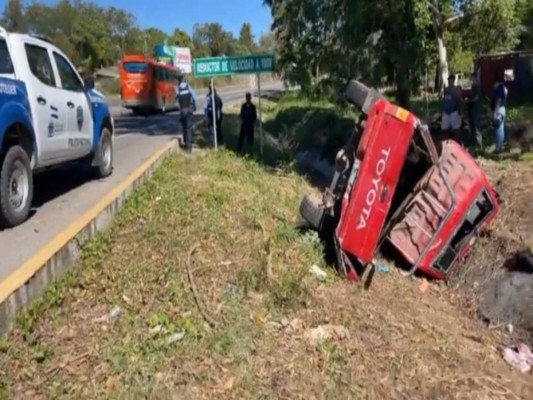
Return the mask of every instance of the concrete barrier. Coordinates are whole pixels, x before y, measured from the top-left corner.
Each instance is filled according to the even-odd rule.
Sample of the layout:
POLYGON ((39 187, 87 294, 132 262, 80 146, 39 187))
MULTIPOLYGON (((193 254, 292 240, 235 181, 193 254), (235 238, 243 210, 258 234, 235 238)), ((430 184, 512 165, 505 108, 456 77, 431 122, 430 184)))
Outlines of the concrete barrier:
POLYGON ((178 148, 178 141, 170 140, 168 144, 154 154, 135 170, 124 180, 86 212, 60 233, 9 276, 4 281, 0 282, 0 334, 6 333, 14 321, 19 310, 44 293, 47 287, 58 278, 77 261, 80 255, 82 245, 95 236, 96 233, 108 229, 112 223, 114 216, 131 192, 148 179, 164 158, 178 148))

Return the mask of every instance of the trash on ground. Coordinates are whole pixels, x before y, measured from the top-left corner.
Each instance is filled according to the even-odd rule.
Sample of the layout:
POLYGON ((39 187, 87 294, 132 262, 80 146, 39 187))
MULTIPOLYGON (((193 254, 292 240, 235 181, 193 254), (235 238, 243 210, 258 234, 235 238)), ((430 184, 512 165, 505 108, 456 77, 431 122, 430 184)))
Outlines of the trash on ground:
POLYGON ((304 324, 303 323, 300 319, 296 318, 294 318, 288 325, 286 328, 288 332, 297 332, 303 329, 304 328, 304 324))
POLYGON ((321 325, 315 328, 309 329, 305 332, 304 337, 311 345, 315 346, 319 345, 325 341, 331 339, 337 339, 341 340, 349 337, 349 331, 344 326, 340 325, 321 325))
POLYGON ((229 284, 228 282, 227 288, 228 292, 232 294, 236 294, 238 292, 239 288, 235 283, 230 282, 229 284))
POLYGON ((109 323, 114 321, 119 318, 120 315, 122 310, 119 306, 115 306, 108 314, 101 317, 95 319, 94 322, 105 323, 109 323))
POLYGON ((390 271, 389 266, 383 263, 381 263, 376 266, 376 271, 381 274, 388 273, 390 271))
POLYGON ((270 327, 276 330, 279 330, 284 327, 283 326, 281 323, 273 321, 270 321, 268 324, 270 327))
POLYGON ((162 325, 158 325, 153 327, 149 330, 149 333, 152 335, 156 335, 162 333, 163 333, 166 331, 164 327, 162 325))
POLYGON ((167 340, 167 343, 170 344, 180 341, 185 337, 185 332, 183 331, 179 331, 169 336, 167 340))
POLYGON ((326 279, 327 277, 327 273, 321 269, 321 268, 316 265, 312 265, 309 270, 309 273, 313 275, 318 279, 321 280, 321 281, 326 279))
POLYGON ((429 289, 429 282, 425 279, 423 279, 420 283, 418 287, 419 291, 422 293, 426 293, 429 289))
POLYGON ((519 370, 523 373, 529 372, 533 366, 533 354, 528 346, 522 343, 520 343, 513 347, 508 347, 504 348, 503 353, 503 357, 506 362, 510 365, 519 370))

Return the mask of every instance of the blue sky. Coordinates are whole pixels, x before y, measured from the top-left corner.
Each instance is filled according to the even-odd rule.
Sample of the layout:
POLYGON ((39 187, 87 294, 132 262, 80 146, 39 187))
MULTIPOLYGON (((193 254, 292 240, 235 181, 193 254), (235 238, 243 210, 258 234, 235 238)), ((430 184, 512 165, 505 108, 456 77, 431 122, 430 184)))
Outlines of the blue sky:
MULTIPOLYGON (((271 17, 269 8, 263 6, 262 0, 178 0, 93 0, 98 4, 105 6, 113 6, 127 10, 135 16, 141 28, 155 27, 170 33, 177 27, 191 34, 194 23, 219 22, 226 29, 237 35, 243 22, 248 22, 252 24, 253 32, 257 39, 261 33, 270 31, 271 17)), ((55 0, 44 0, 43 3, 54 4, 55 0)))

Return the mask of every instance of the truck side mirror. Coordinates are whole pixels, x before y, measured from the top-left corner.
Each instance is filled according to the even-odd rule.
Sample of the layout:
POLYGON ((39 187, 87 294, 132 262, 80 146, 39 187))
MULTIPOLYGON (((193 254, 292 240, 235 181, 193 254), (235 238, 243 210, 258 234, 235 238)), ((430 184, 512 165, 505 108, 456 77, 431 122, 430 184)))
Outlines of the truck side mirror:
POLYGON ((85 85, 85 89, 86 91, 91 90, 95 87, 95 82, 93 77, 92 76, 88 76, 84 79, 85 85))

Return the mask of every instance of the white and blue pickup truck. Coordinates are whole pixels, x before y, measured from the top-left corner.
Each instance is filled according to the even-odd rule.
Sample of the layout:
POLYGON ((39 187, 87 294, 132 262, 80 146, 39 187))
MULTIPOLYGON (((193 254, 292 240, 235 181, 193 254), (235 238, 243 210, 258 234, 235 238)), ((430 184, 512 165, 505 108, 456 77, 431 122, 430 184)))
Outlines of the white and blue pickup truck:
POLYGON ((113 160, 114 121, 108 104, 103 96, 94 89, 94 81, 90 79, 84 82, 68 58, 56 47, 45 39, 26 34, 10 33, 0 27, 0 228, 14 227, 24 222, 29 217, 33 196, 33 174, 75 161, 87 163, 97 178, 105 178, 113 173, 113 160))

